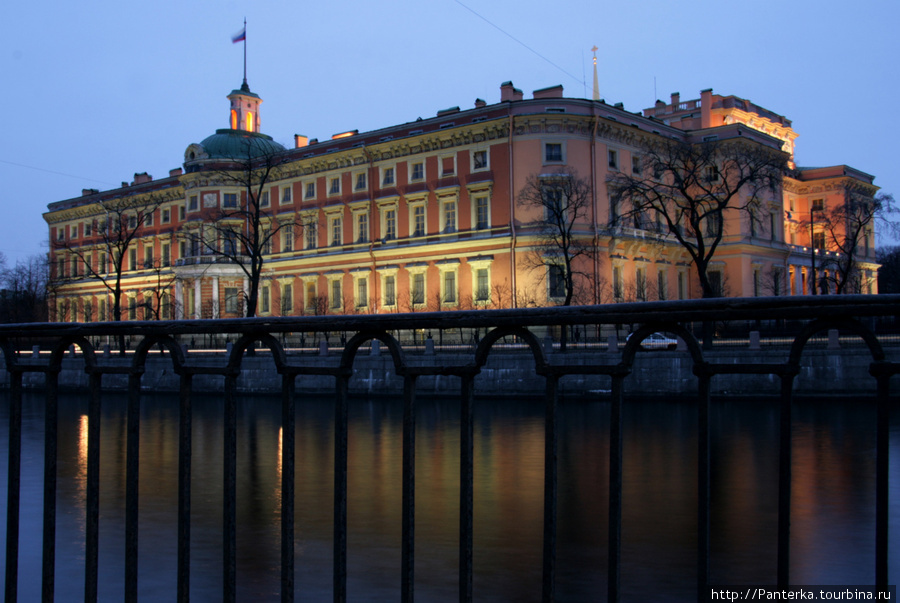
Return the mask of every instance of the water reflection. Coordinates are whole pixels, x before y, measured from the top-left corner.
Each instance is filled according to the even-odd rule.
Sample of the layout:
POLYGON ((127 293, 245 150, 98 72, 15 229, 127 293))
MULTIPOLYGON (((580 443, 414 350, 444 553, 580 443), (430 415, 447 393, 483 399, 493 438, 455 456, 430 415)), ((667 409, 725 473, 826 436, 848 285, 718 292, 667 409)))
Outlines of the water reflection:
MULTIPOLYGON (((798 404, 795 414, 792 574, 795 583, 870 583, 874 577, 874 409, 869 403, 821 402, 798 404)), ((696 517, 696 411, 690 402, 629 402, 624 414, 623 600, 691 600, 695 583, 696 517)), ((543 496, 543 404, 525 401, 478 400, 475 415, 475 591, 478 601, 538 601, 540 597, 543 496)), ((712 410, 712 577, 715 582, 768 583, 774 580, 777 518, 778 410, 771 402, 717 401, 712 410)), ((348 589, 351 600, 399 600, 402 411, 395 400, 355 400, 350 405, 348 537, 348 589)), ((564 403, 560 407, 558 601, 605 600, 607 554, 608 404, 564 403)), ((277 600, 280 556, 279 532, 283 436, 279 398, 254 397, 238 401, 238 584, 240 600, 277 600)), ((460 429, 458 407, 453 401, 425 399, 417 407, 416 592, 421 601, 456 600, 460 429)), ((333 476, 333 404, 327 399, 297 398, 295 542, 298 592, 308 601, 331 599, 333 476)), ((178 400, 160 396, 144 400, 141 425, 140 594, 146 600, 169 599, 175 587, 178 429, 178 400)), ((217 600, 221 587, 222 400, 200 396, 193 403, 192 597, 196 600, 217 600)), ((86 398, 71 396, 61 398, 57 583, 68 593, 81 593, 87 429, 86 398)), ((101 421, 101 599, 120 600, 123 593, 125 400, 106 396, 101 421)), ((39 552, 43 409, 40 398, 28 397, 24 410, 23 546, 21 600, 39 598, 39 552)), ((0 472, 5 481, 6 400, 0 408, 0 472)), ((897 554, 892 556, 889 581, 900 579, 897 554)), ((892 523, 900 517, 900 491, 892 502, 892 523)), ((893 432, 892 450, 900 449, 900 433, 893 432)), ((890 546, 900 546, 895 524, 890 546)))

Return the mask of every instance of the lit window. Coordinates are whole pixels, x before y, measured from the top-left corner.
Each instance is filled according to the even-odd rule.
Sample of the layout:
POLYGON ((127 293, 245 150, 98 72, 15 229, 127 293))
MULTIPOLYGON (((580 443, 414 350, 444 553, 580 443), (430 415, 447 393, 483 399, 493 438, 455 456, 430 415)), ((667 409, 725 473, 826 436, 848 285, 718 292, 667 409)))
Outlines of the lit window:
POLYGON ((253 114, 249 111, 246 116, 246 130, 251 132, 254 130, 253 121, 253 114))
POLYGON ((231 129, 236 130, 238 127, 238 118, 237 113, 235 110, 231 110, 231 129))

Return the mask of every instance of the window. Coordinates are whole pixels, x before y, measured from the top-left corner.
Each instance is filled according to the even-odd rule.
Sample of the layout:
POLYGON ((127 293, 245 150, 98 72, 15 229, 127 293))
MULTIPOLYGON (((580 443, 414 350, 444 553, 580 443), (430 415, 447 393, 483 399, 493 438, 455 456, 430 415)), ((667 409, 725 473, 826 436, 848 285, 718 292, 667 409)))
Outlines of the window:
POLYGON ((180 205, 178 209, 179 209, 179 219, 180 221, 184 221, 186 216, 186 209, 184 205, 180 205))
MULTIPOLYGON (((161 223, 165 224, 170 223, 171 219, 171 211, 168 207, 161 210, 161 223)), ((90 229, 88 224, 86 224, 86 230, 85 235, 88 235, 90 229)))
POLYGON ((170 243, 162 243, 161 245, 162 267, 169 267, 171 264, 171 260, 170 243))
POLYGON ((560 219, 564 216, 565 211, 563 195, 563 191, 560 187, 546 184, 543 186, 545 218, 548 222, 555 224, 561 221, 560 219))
POLYGON ((425 301, 425 274, 422 272, 417 272, 411 275, 411 296, 413 304, 423 304, 425 301))
POLYGON ((488 196, 477 196, 475 199, 475 218, 476 229, 482 230, 490 227, 488 196))
POLYGON ((314 199, 316 196, 316 186, 315 182, 309 182, 306 184, 305 195, 305 199, 314 199))
POLYGON ((236 257, 238 254, 238 243, 237 234, 233 231, 228 230, 223 233, 222 251, 224 255, 231 257, 236 257))
POLYGON ((812 239, 812 246, 817 249, 825 249, 825 231, 814 231, 812 239))
POLYGON ((130 296, 128 302, 128 314, 129 320, 137 320, 137 301, 135 296, 130 296))
POLYGON ((441 158, 441 176, 444 177, 451 176, 455 174, 455 157, 453 156, 441 158))
POLYGON ((424 162, 414 162, 411 167, 411 173, 410 180, 414 182, 423 180, 425 176, 424 162))
POLYGON ((191 211, 196 211, 198 208, 198 195, 191 195, 189 198, 188 209, 191 211))
POLYGON ((622 301, 624 297, 622 278, 622 270, 620 266, 613 266, 613 296, 616 301, 622 301))
POLYGON ((368 306, 368 277, 364 277, 357 278, 357 288, 356 307, 360 308, 364 308, 368 306))
POLYGON ((705 180, 708 182, 718 182, 719 178, 719 172, 717 167, 713 166, 707 166, 705 169, 705 180))
POLYGON ((562 299, 566 297, 565 276, 565 272, 563 267, 559 265, 550 265, 548 268, 548 296, 552 299, 562 299))
POLYGON ((392 208, 384 210, 384 240, 387 241, 396 239, 396 210, 392 208))
POLYGON ((383 168, 382 177, 382 186, 393 186, 395 182, 394 171, 394 167, 383 168))
POLYGON ((93 312, 92 305, 90 300, 86 300, 84 303, 83 310, 84 322, 92 322, 93 312))
POLYGON ((310 219, 304 224, 305 240, 305 249, 316 249, 318 246, 318 234, 317 223, 314 219, 310 219))
POLYGON ((369 241, 369 228, 368 213, 363 212, 356 215, 356 241, 359 243, 365 243, 369 241))
POLYGON ((76 278, 79 274, 79 266, 81 262, 77 255, 73 255, 71 258, 72 270, 72 276, 76 278))
POLYGON ((335 217, 331 219, 330 230, 330 234, 331 240, 330 245, 334 246, 338 246, 342 244, 342 221, 341 217, 335 217))
POLYGON ((340 194, 340 177, 334 177, 330 179, 329 191, 328 195, 335 195, 340 194))
POLYGON ((545 151, 545 163, 558 163, 563 161, 563 154, 562 143, 545 143, 544 149, 545 151))
POLYGON ((635 276, 635 298, 639 301, 647 301, 648 297, 647 292, 647 287, 646 270, 643 268, 637 268, 635 276))
POLYGON ((128 228, 133 229, 137 228, 138 223, 136 215, 129 215, 127 219, 128 228))
POLYGON ((160 318, 163 320, 172 320, 172 309, 170 297, 168 293, 162 293, 160 297, 160 318))
POLYGON ((812 199, 811 211, 824 211, 824 199, 818 198, 820 199, 812 199))
POLYGON ((482 170, 488 169, 488 154, 486 150, 479 150, 477 151, 473 151, 472 156, 472 163, 473 171, 482 170))
POLYGON ((663 270, 657 270, 657 296, 659 300, 663 301, 667 299, 667 291, 666 272, 663 270))
POLYGON ((722 272, 716 270, 708 271, 708 275, 709 285, 715 297, 723 297, 723 285, 722 272))
POLYGON ((446 201, 442 205, 442 232, 447 233, 453 233, 457 232, 457 203, 455 199, 446 201))
POLYGON ((292 187, 284 187, 282 190, 281 205, 292 203, 292 187))
POLYGON ((413 236, 420 237, 425 235, 425 208, 424 204, 419 204, 412 207, 413 218, 413 236))
POLYGON ((235 287, 225 287, 224 291, 225 299, 225 312, 228 314, 237 314, 239 310, 239 304, 238 289, 235 287))
POLYGON ((355 187, 355 190, 360 191, 367 189, 367 176, 366 172, 362 172, 357 175, 355 187))
POLYGON ((97 270, 98 268, 98 272, 102 274, 106 272, 106 254, 102 251, 99 256, 97 270))
POLYGON ((85 268, 84 270, 84 274, 90 276, 92 273, 92 263, 91 265, 92 256, 89 254, 85 254, 84 259, 84 264, 85 268))
POLYGON ((480 302, 486 302, 490 300, 489 279, 489 272, 487 268, 477 268, 475 271, 475 301, 480 302))
POLYGON ((722 223, 722 212, 718 212, 707 216, 705 220, 706 224, 706 237, 715 237, 723 232, 722 223))
POLYGON ((281 309, 281 315, 286 316, 293 312, 293 291, 292 284, 287 283, 282 286, 281 309))
POLYGON ((618 152, 615 150, 608 150, 608 167, 611 169, 618 170, 618 152))
POLYGON ((153 226, 154 222, 154 215, 152 211, 145 213, 143 217, 143 224, 148 227, 153 226))
POLYGON ((286 224, 281 227, 282 252, 289 252, 293 250, 294 241, 293 224, 286 224))
POLYGON ((457 302, 456 279, 456 270, 445 270, 442 275, 442 302, 446 304, 453 304, 457 302))
POLYGON ((237 208, 237 194, 233 193, 225 193, 223 196, 223 208, 237 208))
POLYGON ((269 192, 264 190, 261 194, 259 201, 259 207, 269 207, 270 203, 269 192))
POLYGON ((270 287, 266 285, 260 288, 260 312, 267 315, 270 311, 270 287))
POLYGON ((149 246, 145 246, 144 253, 144 268, 154 268, 154 250, 152 245, 147 245, 149 246))
POLYGON ((635 175, 640 175, 642 172, 642 161, 641 156, 633 154, 631 158, 632 164, 632 173, 635 175))
POLYGON ((64 241, 65 239, 65 228, 63 227, 58 227, 57 230, 57 240, 60 241, 64 241))
POLYGON ((396 277, 393 275, 388 275, 384 277, 384 306, 392 306, 396 305, 396 277))
POLYGON ((335 310, 340 309, 342 305, 341 282, 342 281, 338 278, 331 280, 331 308, 335 310))
POLYGON ((306 282, 306 306, 307 310, 317 310, 317 303, 316 284, 313 282, 306 282))
POLYGON ((83 228, 84 236, 87 237, 91 236, 92 232, 92 223, 90 222, 85 222, 83 226, 83 228))
POLYGON ((129 250, 129 270, 137 270, 137 251, 134 247, 129 250))
POLYGON ((778 226, 777 220, 777 216, 775 212, 769 212, 769 219, 770 241, 778 241, 779 239, 777 226, 778 226))
POLYGON ((268 255, 272 253, 272 239, 271 234, 269 229, 261 225, 259 229, 259 234, 260 252, 264 255, 268 255))

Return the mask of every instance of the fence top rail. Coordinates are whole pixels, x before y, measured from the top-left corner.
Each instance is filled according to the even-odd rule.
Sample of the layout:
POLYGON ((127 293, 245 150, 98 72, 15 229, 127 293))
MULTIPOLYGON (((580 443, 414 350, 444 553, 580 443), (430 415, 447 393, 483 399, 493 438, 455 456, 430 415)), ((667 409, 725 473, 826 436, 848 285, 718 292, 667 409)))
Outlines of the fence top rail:
POLYGON ((792 320, 829 319, 874 316, 900 316, 900 295, 819 295, 805 296, 750 298, 727 298, 647 302, 491 310, 470 310, 384 314, 334 315, 159 321, 131 321, 92 323, 37 323, 0 325, 0 339, 20 337, 56 337, 102 335, 192 334, 321 332, 326 331, 381 331, 423 329, 483 328, 505 326, 586 325, 645 323, 679 323, 709 321, 788 319, 792 320))

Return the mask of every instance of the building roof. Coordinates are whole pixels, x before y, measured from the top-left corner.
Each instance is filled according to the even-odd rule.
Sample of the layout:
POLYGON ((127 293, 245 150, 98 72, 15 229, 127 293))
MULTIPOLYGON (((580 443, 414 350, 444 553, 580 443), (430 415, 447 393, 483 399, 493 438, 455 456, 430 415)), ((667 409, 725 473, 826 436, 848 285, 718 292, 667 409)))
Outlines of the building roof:
POLYGON ((207 157, 196 156, 190 158, 190 148, 185 161, 189 162, 193 159, 214 159, 218 158, 233 159, 245 159, 275 154, 285 151, 284 147, 275 141, 268 135, 241 130, 225 129, 219 129, 212 135, 203 140, 199 145, 207 157))

